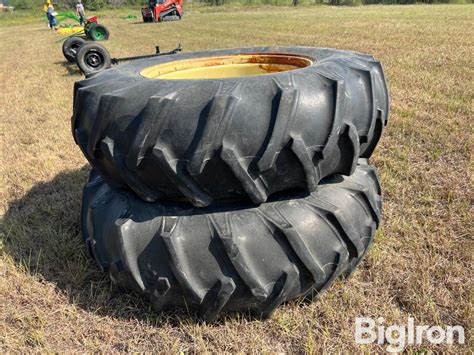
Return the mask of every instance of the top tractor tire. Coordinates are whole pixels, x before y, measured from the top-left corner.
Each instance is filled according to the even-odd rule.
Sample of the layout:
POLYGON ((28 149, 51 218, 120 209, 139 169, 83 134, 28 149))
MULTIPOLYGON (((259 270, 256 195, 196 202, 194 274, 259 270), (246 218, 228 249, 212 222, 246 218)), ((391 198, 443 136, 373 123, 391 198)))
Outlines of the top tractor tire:
POLYGON ((248 198, 255 203, 263 203, 274 193, 291 189, 314 191, 322 178, 337 173, 348 175, 353 174, 358 157, 370 157, 381 135, 388 118, 389 98, 381 64, 371 56, 338 50, 306 47, 258 47, 254 48, 219 50, 164 56, 135 61, 111 69, 75 84, 72 129, 75 140, 92 166, 113 186, 128 186, 145 201, 186 199, 198 207, 208 206, 215 200, 248 198), (269 74, 240 76, 226 75, 234 70, 267 70, 269 74), (188 75, 193 78, 176 80, 165 78, 169 72, 188 75), (200 65, 205 67, 204 78, 193 77, 200 65), (224 77, 216 77, 220 70, 224 72, 224 77), (279 68, 294 69, 276 72, 279 68), (229 62, 238 64, 217 66, 229 62), (164 77, 149 78, 158 74, 164 77))
POLYGON ((141 200, 127 189, 111 188, 94 170, 84 190, 81 217, 82 233, 90 252, 104 271, 109 272, 112 280, 123 287, 134 290, 148 297, 156 311, 175 307, 195 310, 208 320, 213 320, 223 311, 251 311, 256 317, 267 318, 280 303, 302 296, 312 298, 328 288, 337 277, 350 275, 363 258, 370 246, 380 221, 382 202, 377 174, 374 167, 361 158, 355 173, 349 177, 335 175, 323 180, 315 192, 305 196, 291 196, 289 200, 283 196, 258 206, 247 203, 223 203, 204 208, 194 208, 187 203, 148 203, 141 200))
POLYGON ((80 37, 74 36, 67 39, 63 42, 62 51, 64 56, 67 60, 67 61, 71 63, 75 63, 76 61, 76 56, 79 49, 82 45, 86 43, 86 42, 87 41, 80 37))

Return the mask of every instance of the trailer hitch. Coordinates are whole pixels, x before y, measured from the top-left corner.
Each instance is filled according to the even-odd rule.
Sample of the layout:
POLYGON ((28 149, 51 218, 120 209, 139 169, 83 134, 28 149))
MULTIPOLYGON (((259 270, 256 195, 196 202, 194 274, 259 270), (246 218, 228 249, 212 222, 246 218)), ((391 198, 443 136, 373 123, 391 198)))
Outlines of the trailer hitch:
POLYGON ((93 75, 98 73, 122 62, 156 57, 176 54, 182 51, 181 43, 176 48, 168 52, 161 53, 159 46, 155 46, 155 54, 118 58, 111 58, 111 57, 107 49, 98 43, 90 42, 81 46, 78 51, 75 60, 80 70, 87 76, 93 75))
POLYGON ((168 52, 161 53, 160 51, 160 47, 159 46, 155 46, 155 50, 156 50, 155 54, 137 56, 120 58, 111 58, 111 64, 115 65, 121 62, 135 60, 151 58, 161 56, 175 54, 182 51, 181 43, 180 45, 179 43, 178 47, 168 52))

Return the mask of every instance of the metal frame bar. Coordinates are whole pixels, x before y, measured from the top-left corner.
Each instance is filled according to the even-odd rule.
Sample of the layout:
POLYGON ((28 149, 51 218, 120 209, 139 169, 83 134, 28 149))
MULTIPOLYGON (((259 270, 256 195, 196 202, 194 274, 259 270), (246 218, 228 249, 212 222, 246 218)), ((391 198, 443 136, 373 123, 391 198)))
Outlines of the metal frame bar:
POLYGON ((160 53, 160 47, 158 46, 154 47, 157 49, 155 54, 138 56, 119 58, 111 58, 111 64, 115 65, 121 62, 142 59, 150 58, 167 55, 174 54, 178 53, 178 52, 182 51, 182 48, 180 43, 177 48, 176 48, 171 51, 163 53, 160 53))

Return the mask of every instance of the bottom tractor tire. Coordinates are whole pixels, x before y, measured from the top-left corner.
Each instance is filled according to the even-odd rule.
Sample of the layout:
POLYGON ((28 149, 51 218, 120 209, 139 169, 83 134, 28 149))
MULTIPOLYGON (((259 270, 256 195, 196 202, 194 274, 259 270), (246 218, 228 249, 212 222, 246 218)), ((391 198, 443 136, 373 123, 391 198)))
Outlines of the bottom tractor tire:
POLYGON ((82 45, 86 43, 86 40, 80 37, 74 36, 69 38, 63 42, 62 51, 65 58, 71 63, 75 63, 76 61, 76 56, 79 49, 82 45))
POLYGON ((82 228, 86 244, 102 269, 109 272, 112 280, 120 285, 137 291, 148 296, 156 311, 176 306, 195 310, 208 320, 213 320, 220 312, 249 310, 258 317, 267 318, 280 303, 297 297, 317 295, 331 284, 338 276, 350 274, 368 250, 381 217, 381 199, 379 183, 375 168, 361 158, 354 174, 350 176, 334 175, 323 180, 317 190, 308 195, 290 199, 281 196, 259 206, 239 203, 224 203, 205 208, 195 208, 189 204, 144 202, 130 191, 111 187, 104 182, 100 175, 93 171, 84 191, 82 211, 82 228))

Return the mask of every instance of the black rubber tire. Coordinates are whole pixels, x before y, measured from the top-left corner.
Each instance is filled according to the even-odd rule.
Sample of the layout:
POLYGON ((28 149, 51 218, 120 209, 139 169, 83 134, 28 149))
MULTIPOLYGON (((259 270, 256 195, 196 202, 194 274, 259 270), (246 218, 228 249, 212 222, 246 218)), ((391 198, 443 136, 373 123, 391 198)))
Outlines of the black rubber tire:
POLYGON ((101 72, 106 69, 111 68, 111 57, 109 53, 106 48, 101 45, 97 43, 90 42, 82 45, 77 53, 76 58, 76 62, 79 68, 85 75, 89 75, 101 72))
POLYGON ((86 43, 86 40, 80 37, 74 36, 67 39, 63 42, 62 49, 63 54, 67 61, 71 63, 75 63, 76 61, 76 56, 79 49, 82 45, 86 43))
POLYGON ((213 200, 248 197, 255 203, 264 203, 271 194, 290 189, 314 191, 320 179, 335 173, 348 175, 353 172, 358 158, 370 156, 381 135, 388 116, 389 98, 381 64, 370 56, 339 50, 304 47, 261 47, 255 48, 220 50, 165 56, 130 62, 75 84, 74 107, 72 122, 73 136, 92 166, 99 171, 106 181, 115 186, 129 186, 143 199, 150 202, 166 199, 178 200, 185 198, 196 206, 209 206, 213 200), (313 58, 314 64, 301 69, 263 75, 221 79, 168 80, 146 78, 140 75, 141 70, 152 65, 184 59, 250 53, 287 53, 313 58))
POLYGON ((380 221, 382 203, 378 178, 374 167, 369 165, 362 159, 354 174, 349 177, 338 175, 325 179, 315 192, 299 198, 286 199, 282 196, 259 206, 237 203, 221 204, 206 208, 196 208, 186 203, 146 203, 127 189, 111 188, 94 170, 84 190, 82 209, 82 232, 89 249, 103 270, 109 272, 112 280, 121 286, 146 294, 157 312, 174 306, 195 310, 208 320, 214 320, 220 312, 250 310, 255 315, 266 319, 281 302, 303 296, 312 297, 320 294, 339 276, 349 276, 368 250, 380 221))
POLYGON ((107 28, 104 26, 100 24, 96 24, 96 25, 91 27, 89 30, 89 37, 94 41, 104 41, 109 39, 110 35, 110 34, 107 28), (104 32, 104 38, 102 38, 97 35, 98 31, 102 31, 103 34, 104 32))

